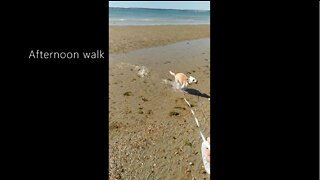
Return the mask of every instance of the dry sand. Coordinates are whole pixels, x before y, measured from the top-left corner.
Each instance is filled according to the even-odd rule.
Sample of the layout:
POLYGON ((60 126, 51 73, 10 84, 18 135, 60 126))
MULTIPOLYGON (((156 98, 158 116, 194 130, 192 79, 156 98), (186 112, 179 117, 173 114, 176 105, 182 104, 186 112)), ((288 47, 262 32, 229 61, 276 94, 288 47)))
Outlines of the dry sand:
MULTIPOLYGON (((126 53, 120 53, 109 54, 109 172, 109 179, 210 179, 209 175, 205 173, 201 157, 201 140, 198 128, 188 106, 183 99, 185 96, 194 107, 192 107, 199 121, 202 130, 205 136, 210 136, 210 102, 206 95, 210 96, 210 38, 180 42, 164 46, 136 50, 126 53), (176 72, 182 72, 197 78, 199 82, 189 87, 203 94, 200 96, 189 94, 185 95, 171 87, 169 79, 174 80, 173 76, 169 74, 169 70, 176 72), (137 74, 146 67, 146 76, 142 77, 137 74), (178 112, 178 116, 170 116, 170 112, 178 112)), ((111 48, 115 44, 110 40, 109 44, 111 48)), ((134 41, 129 47, 138 42, 134 41)), ((130 40, 123 40, 128 42, 130 45, 130 40)))

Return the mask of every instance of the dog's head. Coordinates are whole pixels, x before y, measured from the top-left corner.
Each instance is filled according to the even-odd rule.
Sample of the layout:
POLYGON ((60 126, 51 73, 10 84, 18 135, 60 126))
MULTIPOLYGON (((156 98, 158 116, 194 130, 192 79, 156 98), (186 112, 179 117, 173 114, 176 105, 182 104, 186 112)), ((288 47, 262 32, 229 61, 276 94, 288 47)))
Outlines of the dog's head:
POLYGON ((199 82, 196 80, 197 79, 191 76, 188 78, 188 83, 191 84, 195 83, 196 84, 199 82))

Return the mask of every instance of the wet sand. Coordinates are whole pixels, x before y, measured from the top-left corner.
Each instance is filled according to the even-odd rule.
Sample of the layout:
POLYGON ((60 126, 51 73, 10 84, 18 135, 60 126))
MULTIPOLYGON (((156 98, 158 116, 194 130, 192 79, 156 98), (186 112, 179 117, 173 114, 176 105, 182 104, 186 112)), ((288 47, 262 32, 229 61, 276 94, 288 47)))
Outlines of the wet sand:
POLYGON ((210 38, 210 25, 185 25, 173 26, 167 25, 169 26, 109 26, 109 53, 122 53, 127 52, 138 49, 150 47, 161 46, 170 44, 186 40, 193 40, 203 38, 210 38))
MULTIPOLYGON (((184 41, 164 46, 134 50, 127 53, 117 53, 109 54, 109 172, 109 179, 207 179, 211 177, 205 172, 201 156, 201 138, 199 134, 199 130, 187 104, 183 99, 185 97, 192 105, 203 132, 206 137, 210 135, 210 102, 208 98, 210 94, 210 38, 189 41, 184 41), (175 89, 170 84, 174 78, 168 71, 181 72, 196 77, 199 82, 188 87, 193 89, 193 94, 185 94, 175 89), (145 70, 145 76, 141 77, 137 74, 145 70)), ((109 46, 113 46, 113 42, 109 42, 109 46)))

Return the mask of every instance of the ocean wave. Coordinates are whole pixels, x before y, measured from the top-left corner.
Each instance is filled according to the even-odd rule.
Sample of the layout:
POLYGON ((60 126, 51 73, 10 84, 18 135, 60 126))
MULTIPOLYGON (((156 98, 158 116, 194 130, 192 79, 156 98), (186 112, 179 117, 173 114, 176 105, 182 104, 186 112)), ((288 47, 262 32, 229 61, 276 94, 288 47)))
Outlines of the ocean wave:
POLYGON ((206 10, 181 10, 159 9, 137 8, 110 8, 113 9, 109 13, 109 24, 112 25, 172 25, 179 24, 177 25, 186 24, 210 24, 210 13, 207 13, 206 10))
POLYGON ((149 10, 153 11, 151 10, 160 11, 183 11, 198 12, 210 12, 210 10, 206 10, 190 9, 168 9, 152 8, 143 8, 139 7, 141 8, 137 7, 109 7, 109 9, 114 10, 149 10))
POLYGON ((109 19, 110 22, 114 21, 115 22, 119 22, 132 21, 130 22, 139 21, 156 21, 153 19, 127 19, 122 18, 118 19, 109 19))

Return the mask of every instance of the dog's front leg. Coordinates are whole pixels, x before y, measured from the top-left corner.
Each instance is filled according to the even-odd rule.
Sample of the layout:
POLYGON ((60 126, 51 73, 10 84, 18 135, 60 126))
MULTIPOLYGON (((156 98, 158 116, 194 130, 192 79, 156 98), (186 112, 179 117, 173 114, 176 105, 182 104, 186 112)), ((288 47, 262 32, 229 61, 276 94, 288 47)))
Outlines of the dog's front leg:
POLYGON ((181 89, 183 90, 185 88, 185 84, 182 84, 181 89))

